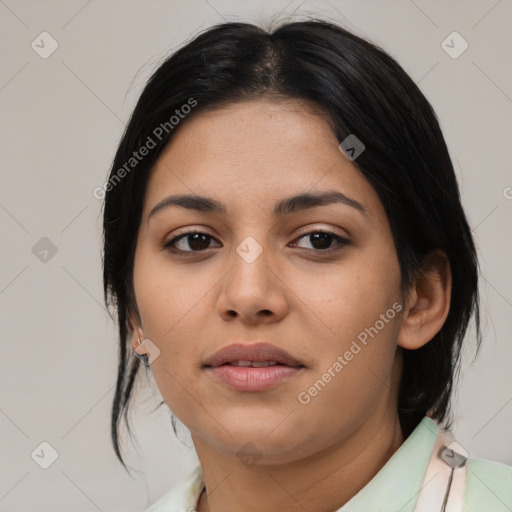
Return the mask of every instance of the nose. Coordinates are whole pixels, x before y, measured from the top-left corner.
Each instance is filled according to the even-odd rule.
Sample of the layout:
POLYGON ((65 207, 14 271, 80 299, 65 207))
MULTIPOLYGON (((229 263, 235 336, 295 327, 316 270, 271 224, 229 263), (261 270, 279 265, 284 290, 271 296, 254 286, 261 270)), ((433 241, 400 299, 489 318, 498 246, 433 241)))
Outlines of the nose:
POLYGON ((217 306, 219 315, 226 321, 232 321, 237 318, 242 322, 253 325, 259 323, 271 323, 279 321, 286 316, 289 306, 288 296, 289 290, 281 274, 279 264, 269 248, 265 248, 252 237, 247 237, 232 253, 228 263, 229 268, 223 280, 217 306))

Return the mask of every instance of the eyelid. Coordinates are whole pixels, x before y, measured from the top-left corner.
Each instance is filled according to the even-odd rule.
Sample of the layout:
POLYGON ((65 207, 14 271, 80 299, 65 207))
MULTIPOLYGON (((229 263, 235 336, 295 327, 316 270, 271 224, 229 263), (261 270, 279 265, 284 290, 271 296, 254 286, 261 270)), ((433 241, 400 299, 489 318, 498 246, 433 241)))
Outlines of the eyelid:
POLYGON ((337 240, 337 244, 333 247, 325 249, 310 249, 300 248, 311 253, 320 255, 325 254, 325 255, 334 253, 337 251, 342 249, 347 246, 353 244, 349 238, 340 235, 335 232, 325 228, 314 228, 307 231, 298 235, 293 241, 294 245, 297 245, 297 241, 309 235, 317 233, 322 233, 328 235, 337 240))
POLYGON ((313 226, 309 225, 300 229, 299 233, 296 238, 300 237, 304 235, 318 232, 322 232, 328 234, 338 237, 349 242, 351 237, 347 231, 343 230, 345 234, 340 234, 334 230, 334 228, 319 226, 313 226))
MULTIPOLYGON (((345 230, 345 234, 340 234, 333 230, 333 228, 329 228, 317 226, 308 225, 300 229, 299 233, 296 235, 295 239, 306 234, 310 234, 316 232, 322 232, 336 236, 350 242, 350 234, 345 230)), ((208 228, 202 227, 190 227, 179 229, 174 233, 173 237, 165 242, 166 243, 175 239, 181 236, 189 234, 204 234, 216 239, 216 237, 208 232, 208 228)))

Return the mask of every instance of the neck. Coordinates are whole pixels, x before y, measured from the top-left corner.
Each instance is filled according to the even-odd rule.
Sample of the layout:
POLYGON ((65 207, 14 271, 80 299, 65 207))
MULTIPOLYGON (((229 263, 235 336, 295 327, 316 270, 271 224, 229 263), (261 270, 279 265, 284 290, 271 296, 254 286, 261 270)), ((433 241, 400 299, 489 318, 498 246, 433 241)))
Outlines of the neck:
POLYGON ((311 457, 283 465, 256 465, 245 468, 236 457, 219 454, 199 439, 193 438, 201 465, 207 492, 202 494, 198 506, 198 512, 233 512, 243 510, 259 511, 278 510, 285 512, 302 512, 306 510, 329 511, 336 510, 345 504, 374 477, 404 441, 398 415, 388 415, 376 414, 348 438, 327 448, 311 457))

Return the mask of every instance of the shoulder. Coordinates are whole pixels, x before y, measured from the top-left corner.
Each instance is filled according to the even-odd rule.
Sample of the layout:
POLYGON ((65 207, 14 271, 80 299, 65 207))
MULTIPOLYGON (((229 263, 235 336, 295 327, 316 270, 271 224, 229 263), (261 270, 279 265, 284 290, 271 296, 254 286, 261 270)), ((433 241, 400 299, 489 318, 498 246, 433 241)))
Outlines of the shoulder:
POLYGON ((466 463, 466 483, 464 495, 464 512, 487 510, 490 511, 508 511, 512 510, 512 466, 499 462, 486 459, 470 457, 466 463))
POLYGON ((203 482, 201 469, 199 464, 174 487, 143 512, 188 512, 195 508, 196 503, 203 486, 203 482))

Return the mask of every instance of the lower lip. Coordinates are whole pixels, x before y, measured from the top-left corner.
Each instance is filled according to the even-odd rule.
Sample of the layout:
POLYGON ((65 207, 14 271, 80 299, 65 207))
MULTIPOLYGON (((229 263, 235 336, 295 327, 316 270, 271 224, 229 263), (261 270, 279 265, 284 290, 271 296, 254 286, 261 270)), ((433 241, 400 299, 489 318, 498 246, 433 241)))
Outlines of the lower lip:
POLYGON ((208 371, 219 380, 230 387, 242 391, 261 391, 269 389, 294 377, 299 373, 302 367, 293 367, 281 365, 277 365, 264 367, 242 367, 230 365, 222 365, 220 366, 207 368, 208 371))

